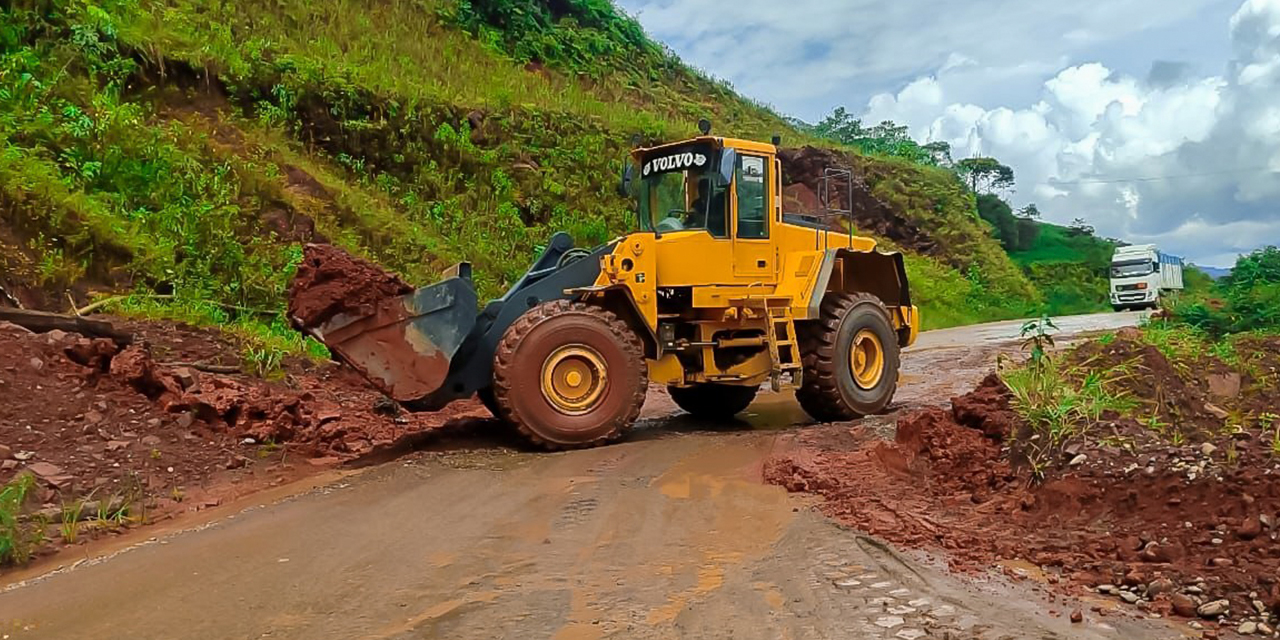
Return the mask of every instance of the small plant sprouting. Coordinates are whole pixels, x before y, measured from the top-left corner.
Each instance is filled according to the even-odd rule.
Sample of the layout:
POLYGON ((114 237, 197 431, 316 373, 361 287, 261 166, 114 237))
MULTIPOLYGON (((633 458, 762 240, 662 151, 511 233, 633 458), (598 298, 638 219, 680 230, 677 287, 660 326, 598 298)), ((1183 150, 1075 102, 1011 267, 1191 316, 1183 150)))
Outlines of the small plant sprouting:
POLYGON ((86 501, 82 499, 78 499, 69 503, 63 503, 61 511, 61 523, 59 528, 59 532, 63 541, 67 544, 73 544, 77 543, 80 526, 80 520, 86 501))
POLYGON ((1273 455, 1280 455, 1280 416, 1272 412, 1264 412, 1257 417, 1258 423, 1263 431, 1267 431, 1271 433, 1270 447, 1273 455))
POLYGON ((259 459, 265 459, 269 457, 274 453, 282 449, 282 445, 269 438, 258 447, 256 454, 259 459))
POLYGON ((1022 346, 1024 351, 1029 351, 1030 364, 1034 367, 1040 367, 1048 357, 1048 353, 1055 345, 1051 332, 1056 332, 1058 328, 1047 314, 1043 314, 1039 319, 1026 321, 1021 327, 1020 335, 1023 340, 1022 346))
POLYGON ((35 477, 30 473, 21 473, 0 487, 0 563, 24 563, 29 560, 35 548, 44 542, 46 522, 43 516, 37 515, 24 519, 22 511, 35 485, 35 477))

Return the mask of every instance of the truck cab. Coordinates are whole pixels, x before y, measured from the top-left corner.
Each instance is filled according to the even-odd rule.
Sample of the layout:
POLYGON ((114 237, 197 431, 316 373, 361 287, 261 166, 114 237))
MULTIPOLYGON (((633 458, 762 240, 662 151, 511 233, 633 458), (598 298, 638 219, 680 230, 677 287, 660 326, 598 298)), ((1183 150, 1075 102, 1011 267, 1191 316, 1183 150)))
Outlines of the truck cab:
POLYGON ((1112 259, 1110 277, 1110 302, 1114 310, 1153 308, 1158 308, 1161 296, 1183 288, 1182 263, 1180 258, 1160 252, 1154 244, 1117 247, 1112 259))

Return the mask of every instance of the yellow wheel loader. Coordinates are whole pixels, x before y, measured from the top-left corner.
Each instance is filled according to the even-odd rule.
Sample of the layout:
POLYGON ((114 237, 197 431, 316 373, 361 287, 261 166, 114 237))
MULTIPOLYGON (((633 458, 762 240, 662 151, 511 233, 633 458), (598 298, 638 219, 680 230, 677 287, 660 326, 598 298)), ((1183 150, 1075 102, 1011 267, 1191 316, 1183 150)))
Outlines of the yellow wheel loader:
POLYGON ((877 252, 875 240, 853 235, 851 221, 782 213, 782 171, 775 144, 711 136, 705 122, 702 137, 634 150, 619 188, 636 200, 640 230, 593 249, 575 248, 569 236, 557 233, 527 273, 501 298, 488 303, 479 314, 469 264, 458 264, 444 281, 388 301, 367 317, 340 316, 308 330, 395 400, 412 410, 434 410, 453 400, 477 395, 496 416, 547 449, 595 446, 622 437, 637 419, 649 384, 665 385, 677 406, 702 419, 725 419, 745 409, 764 383, 776 390, 793 387, 801 407, 817 421, 842 421, 881 411, 892 400, 898 381, 899 349, 914 342, 920 325, 918 310, 912 304, 901 254, 877 252))

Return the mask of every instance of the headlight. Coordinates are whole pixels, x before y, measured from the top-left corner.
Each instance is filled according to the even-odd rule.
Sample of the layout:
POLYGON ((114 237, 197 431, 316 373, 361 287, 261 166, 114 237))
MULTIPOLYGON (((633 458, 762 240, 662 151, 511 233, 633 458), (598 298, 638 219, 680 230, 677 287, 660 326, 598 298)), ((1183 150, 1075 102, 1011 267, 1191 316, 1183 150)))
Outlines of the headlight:
POLYGON ((1137 289, 1139 290, 1143 290, 1147 289, 1148 285, 1147 283, 1143 282, 1137 284, 1137 289))

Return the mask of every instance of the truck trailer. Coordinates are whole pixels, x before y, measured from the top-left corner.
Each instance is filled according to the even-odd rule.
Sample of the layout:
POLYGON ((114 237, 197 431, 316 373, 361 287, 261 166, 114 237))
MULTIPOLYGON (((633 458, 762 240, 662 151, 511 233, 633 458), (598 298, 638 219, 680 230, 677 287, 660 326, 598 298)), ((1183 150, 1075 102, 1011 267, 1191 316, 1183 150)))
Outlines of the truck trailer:
POLYGON ((1118 311, 1128 309, 1158 308, 1161 297, 1171 292, 1183 289, 1182 258, 1160 252, 1154 244, 1119 246, 1113 255, 1110 278, 1110 301, 1113 308, 1118 311))

